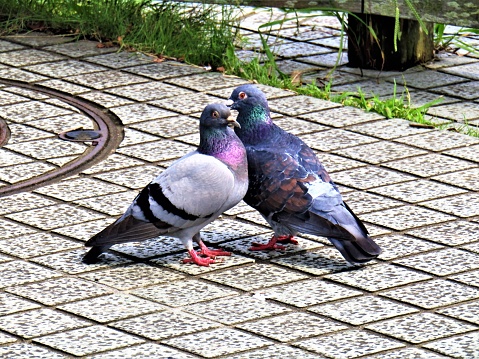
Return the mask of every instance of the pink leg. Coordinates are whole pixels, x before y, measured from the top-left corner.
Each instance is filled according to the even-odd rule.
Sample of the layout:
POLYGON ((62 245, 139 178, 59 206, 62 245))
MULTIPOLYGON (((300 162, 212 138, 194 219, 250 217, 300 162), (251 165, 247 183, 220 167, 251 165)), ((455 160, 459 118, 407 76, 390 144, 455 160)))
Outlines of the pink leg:
POLYGON ((254 242, 252 243, 252 247, 248 248, 252 251, 271 250, 284 250, 287 248, 286 247, 282 245, 276 244, 277 242, 286 244, 289 243, 296 245, 298 244, 298 241, 294 239, 292 235, 286 236, 276 236, 274 235, 270 240, 268 243, 264 244, 254 242))
POLYGON ((197 252, 193 249, 188 251, 188 254, 189 252, 191 258, 187 258, 183 259, 183 263, 194 263, 200 266, 208 266, 216 262, 215 260, 209 257, 200 257, 197 252))
POLYGON ((213 258, 217 256, 231 256, 231 252, 228 252, 221 249, 216 250, 212 250, 208 248, 207 247, 203 242, 204 241, 199 240, 200 250, 198 253, 198 254, 207 256, 211 258, 213 258))

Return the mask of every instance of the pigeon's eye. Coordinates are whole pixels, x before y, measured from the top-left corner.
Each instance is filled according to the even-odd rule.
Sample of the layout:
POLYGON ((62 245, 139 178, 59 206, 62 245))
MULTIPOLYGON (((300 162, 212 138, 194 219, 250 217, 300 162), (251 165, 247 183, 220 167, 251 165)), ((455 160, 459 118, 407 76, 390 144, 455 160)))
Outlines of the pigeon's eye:
POLYGON ((218 112, 219 111, 213 111, 212 115, 214 119, 215 118, 219 118, 220 116, 218 112))
POLYGON ((240 97, 238 98, 242 100, 246 98, 247 98, 247 96, 245 92, 240 92, 238 96, 240 97))

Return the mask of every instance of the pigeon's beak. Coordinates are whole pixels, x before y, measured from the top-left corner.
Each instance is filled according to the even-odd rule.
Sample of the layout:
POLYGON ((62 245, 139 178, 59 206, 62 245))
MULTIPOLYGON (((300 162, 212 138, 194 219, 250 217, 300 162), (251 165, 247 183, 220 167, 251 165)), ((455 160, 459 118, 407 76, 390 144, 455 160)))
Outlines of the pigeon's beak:
POLYGON ((234 103, 235 102, 231 99, 228 99, 225 104, 227 107, 231 107, 234 103))
POLYGON ((228 125, 232 125, 230 127, 232 126, 233 127, 241 128, 240 124, 231 116, 230 115, 227 119, 228 125))

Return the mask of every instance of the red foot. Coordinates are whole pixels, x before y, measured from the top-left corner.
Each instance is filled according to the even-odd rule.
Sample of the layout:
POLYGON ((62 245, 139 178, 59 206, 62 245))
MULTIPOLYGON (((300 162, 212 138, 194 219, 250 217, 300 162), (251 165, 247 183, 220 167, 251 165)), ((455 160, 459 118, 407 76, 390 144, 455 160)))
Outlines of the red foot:
POLYGON ((286 244, 290 243, 296 245, 298 244, 298 241, 294 239, 292 235, 288 235, 290 236, 273 236, 267 244, 264 244, 253 242, 251 247, 248 249, 252 251, 271 250, 284 250, 287 248, 286 247, 282 245, 276 244, 277 242, 286 244))
POLYGON ((208 266, 211 264, 216 263, 216 260, 209 257, 200 257, 196 251, 194 250, 189 250, 188 253, 190 254, 191 258, 187 258, 183 259, 183 263, 194 263, 200 266, 208 266))
POLYGON ((198 253, 198 254, 208 256, 206 257, 214 258, 217 256, 231 256, 231 252, 224 251, 223 249, 214 250, 207 248, 205 244, 201 241, 199 241, 200 249, 200 250, 198 253))
POLYGON ((194 263, 201 266, 208 266, 213 263, 222 262, 222 259, 216 259, 216 256, 231 256, 231 252, 227 252, 221 249, 216 250, 212 250, 206 247, 206 246, 201 240, 198 242, 200 246, 200 250, 197 252, 193 250, 188 251, 191 257, 192 258, 187 258, 183 259, 183 263, 194 263))

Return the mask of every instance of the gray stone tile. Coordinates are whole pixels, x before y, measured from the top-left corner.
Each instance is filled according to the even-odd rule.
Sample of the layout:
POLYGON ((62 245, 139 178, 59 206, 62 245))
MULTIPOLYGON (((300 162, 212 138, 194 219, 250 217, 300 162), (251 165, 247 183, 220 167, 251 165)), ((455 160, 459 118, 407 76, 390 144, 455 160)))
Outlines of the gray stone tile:
POLYGON ((378 142, 370 143, 344 149, 340 149, 333 152, 340 155, 374 164, 378 164, 398 159, 426 154, 426 151, 403 145, 385 141, 380 141, 378 142))
POLYGON ((395 99, 405 95, 403 91, 405 90, 398 86, 396 89, 394 85, 381 79, 376 79, 373 81, 369 80, 336 86, 333 86, 332 90, 336 92, 344 93, 345 92, 354 94, 354 96, 359 96, 359 91, 367 98, 372 98, 375 96, 384 96, 388 98, 392 98, 396 90, 397 91, 395 99))
POLYGON ((97 283, 101 283, 120 290, 129 290, 144 286, 168 282, 184 278, 184 276, 177 273, 160 268, 147 265, 148 264, 137 263, 139 264, 133 264, 123 267, 117 267, 105 270, 82 274, 81 277, 97 283))
POLYGON ((35 140, 27 142, 7 145, 4 147, 12 150, 40 160, 71 155, 81 155, 86 151, 88 147, 82 144, 64 141, 57 138, 50 138, 46 139, 35 140))
POLYGON ((477 351, 479 340, 479 332, 474 332, 440 340, 425 344, 424 347, 427 348, 432 349, 442 354, 448 355, 448 357, 463 358, 469 358, 474 359, 477 355, 477 351))
POLYGON ((334 129, 327 131, 303 135, 301 137, 304 142, 314 149, 321 151, 328 151, 355 146, 376 141, 374 138, 369 137, 358 134, 352 132, 346 131, 339 129, 334 129))
POLYGON ((159 175, 165 170, 160 167, 152 165, 143 165, 141 166, 134 166, 127 168, 115 170, 95 175, 96 178, 119 185, 127 187, 132 189, 139 190, 146 186, 151 181, 159 175))
POLYGON ((113 329, 101 326, 90 326, 90 327, 73 330, 41 337, 33 341, 55 349, 63 351, 76 356, 82 356, 108 350, 120 348, 144 342, 144 340, 138 338, 118 331, 113 329))
POLYGON ((9 126, 11 133, 11 137, 8 143, 19 143, 24 142, 29 140, 33 140, 43 138, 47 138, 52 137, 51 133, 37 129, 21 124, 13 124, 12 122, 9 126))
MULTIPOLYGON (((30 102, 25 102, 2 106, 2 117, 17 123, 23 123, 38 119, 53 117, 64 115, 71 114, 71 111, 39 101, 28 101, 30 102)), ((1 77, 1 71, 0 74, 1 77)))
MULTIPOLYGON (((295 116, 308 113, 314 111, 329 109, 340 106, 339 104, 333 103, 329 101, 319 99, 307 96, 299 95, 301 96, 294 96, 278 99, 274 99, 269 101, 269 106, 272 111, 284 114, 290 116, 295 116)), ((306 118, 302 116, 298 117, 303 118, 310 120, 310 118, 306 118)))
POLYGON ((360 124, 352 126, 347 128, 348 130, 375 137, 386 140, 405 137, 406 136, 417 134, 423 134, 433 130, 432 129, 422 128, 417 128, 410 126, 411 122, 403 119, 393 118, 395 119, 390 119, 381 121, 377 121, 364 124, 360 124))
POLYGON ((7 79, 20 81, 29 82, 29 83, 48 79, 47 77, 29 72, 21 69, 8 67, 0 67, 0 77, 4 79, 7 79))
POLYGON ((10 287, 6 289, 8 292, 36 301, 46 305, 56 305, 75 301, 88 298, 111 293, 112 290, 104 286, 102 286, 86 281, 70 277, 63 277, 65 278, 53 279, 41 282, 28 284, 20 286, 10 287))
POLYGON ((450 246, 454 246, 468 243, 479 240, 479 225, 474 223, 461 220, 449 222, 426 227, 411 230, 406 233, 414 236, 450 246))
POLYGON ((200 332, 220 326, 220 324, 210 320, 197 317, 190 314, 177 311, 162 311, 162 312, 145 315, 123 320, 110 324, 115 328, 153 340, 160 340, 196 332, 200 332))
POLYGON ((153 81, 152 82, 118 87, 106 90, 106 92, 125 97, 142 102, 155 100, 165 98, 169 98, 181 95, 189 94, 193 94, 196 92, 176 86, 173 86, 163 82, 153 81))
POLYGON ((468 146, 479 143, 479 139, 474 137, 454 132, 446 131, 431 131, 421 135, 415 135, 396 139, 396 141, 404 143, 413 146, 419 147, 423 149, 434 151, 444 151, 452 148, 459 147, 468 146))
POLYGON ((171 84, 199 91, 205 91, 228 87, 237 86, 248 83, 248 81, 234 76, 226 76, 220 73, 216 72, 205 73, 195 74, 187 76, 177 77, 165 80, 165 82, 171 84))
POLYGON ((0 153, 2 157, 2 163, 0 169, 9 168, 6 166, 19 165, 17 164, 29 163, 31 164, 34 160, 31 158, 23 155, 17 154, 11 151, 2 148, 1 150, 0 148, 0 153))
POLYGON ((300 347, 329 357, 333 357, 339 359, 355 358, 363 355, 372 354, 385 350, 393 349, 405 346, 398 341, 386 338, 369 332, 357 330, 349 330, 337 333, 308 339, 293 343, 300 347))
POLYGON ((395 359, 399 358, 404 359, 443 359, 448 358, 441 355, 433 353, 433 352, 422 349, 414 348, 406 348, 390 351, 378 355, 363 357, 366 359, 395 359))
POLYGON ((14 313, 28 310, 41 308, 41 306, 11 294, 1 292, 0 295, 0 316, 1 314, 0 320, 3 316, 14 313))
MULTIPOLYGON (((479 184, 477 180, 479 176, 479 168, 475 167, 470 169, 441 175, 433 177, 433 179, 446 183, 451 184, 468 189, 474 191, 479 191, 479 184)), ((459 170, 456 167, 455 170, 459 170)))
POLYGON ((69 76, 65 77, 66 81, 92 88, 99 90, 114 87, 127 85, 146 82, 148 81, 145 78, 131 74, 116 70, 108 70, 106 71, 76 75, 74 76, 69 76))
POLYGON ((420 313, 400 318, 387 320, 379 323, 370 324, 365 327, 371 330, 397 338, 414 344, 436 339, 452 335, 471 331, 477 328, 477 327, 438 315, 430 313, 420 313))
POLYGON ((433 224, 446 222, 456 218, 451 216, 424 208, 409 205, 405 206, 388 209, 382 211, 367 213, 360 216, 362 220, 375 224, 398 230, 404 230, 433 224))
POLYGON ((479 287, 479 271, 475 270, 477 271, 471 271, 455 275, 449 276, 448 279, 450 279, 469 285, 479 287))
POLYGON ((104 46, 97 46, 101 43, 95 41, 81 40, 80 41, 76 41, 65 44, 57 44, 45 47, 46 50, 55 52, 69 56, 74 58, 80 57, 96 55, 113 52, 118 52, 119 48, 115 46, 110 47, 104 46))
POLYGON ((156 257, 168 254, 181 252, 185 254, 185 248, 180 239, 167 236, 161 236, 159 237, 150 239, 139 242, 132 242, 114 245, 116 246, 111 248, 117 252, 129 255, 134 257, 143 259, 156 257))
POLYGON ((0 105, 2 106, 21 102, 25 102, 29 101, 29 99, 25 97, 17 95, 13 93, 8 92, 1 90, 0 93, 0 105))
POLYGON ((222 218, 214 221, 202 229, 201 236, 204 241, 208 243, 220 243, 231 240, 244 237, 249 237, 271 232, 271 230, 260 226, 236 221, 232 219, 222 218))
POLYGON ((54 170, 55 168, 54 166, 50 165, 37 161, 23 164, 13 165, 14 166, 0 168, 0 180, 10 183, 15 183, 30 179, 34 177, 39 176, 47 172, 54 170))
POLYGON ((198 357, 196 357, 165 346, 154 343, 147 343, 128 347, 123 349, 110 352, 102 354, 92 356, 91 359, 107 359, 130 358, 142 359, 147 358, 163 358, 186 359, 194 359, 198 357))
POLYGON ((299 116, 300 118, 326 125, 336 127, 343 127, 365 122, 381 119, 384 117, 376 113, 363 111, 363 110, 352 107, 344 106, 346 107, 339 107, 326 110, 328 111, 311 112, 315 110, 313 108, 305 114, 299 116))
POLYGON ((0 43, 0 52, 4 52, 14 50, 24 49, 25 47, 19 44, 14 43, 12 42, 1 40, 0 43))
POLYGON ((479 255, 479 242, 475 242, 467 245, 462 246, 461 248, 471 252, 478 253, 479 255))
POLYGON ((376 243, 378 243, 383 251, 378 258, 385 260, 389 260, 399 258, 405 256, 442 248, 440 245, 408 236, 399 234, 394 234, 392 235, 383 236, 380 238, 375 238, 376 243))
POLYGON ((318 155, 318 156, 323 164, 330 173, 365 166, 366 164, 358 161, 328 153, 322 153, 318 155))
POLYGON ((354 210, 354 213, 359 214, 371 212, 395 207, 403 205, 403 203, 399 201, 367 192, 359 191, 354 191, 343 194, 343 199, 348 205, 348 206, 354 210))
MULTIPOLYGON (((406 85, 408 88, 411 87, 422 89, 436 88, 441 86, 446 85, 457 83, 466 82, 467 80, 462 77, 456 76, 435 71, 421 71, 419 72, 409 73, 403 74, 400 76, 396 76, 393 78, 389 78, 388 81, 392 82, 394 81, 398 84, 402 85, 406 85)), ((450 72, 449 69, 444 71, 450 72)))
POLYGON ((166 117, 177 116, 177 114, 173 112, 161 109, 157 107, 147 104, 137 104, 128 105, 117 107, 110 108, 115 114, 119 117, 123 124, 131 124, 154 119, 162 118, 166 117))
POLYGON ((449 74, 451 74, 461 76, 475 80, 479 80, 479 63, 475 62, 474 63, 451 67, 441 70, 449 74))
MULTIPOLYGON (((295 95, 295 92, 288 90, 274 87, 260 84, 255 84, 255 86, 263 92, 269 100, 278 98, 282 98, 295 95)), ((216 90, 212 90, 206 91, 207 93, 215 96, 220 98, 229 99, 236 86, 225 88, 216 90)))
POLYGON ((57 205, 44 207, 6 215, 6 217, 11 219, 37 227, 42 229, 47 230, 79 223, 86 221, 103 218, 105 216, 84 210, 68 204, 59 204, 57 205))
POLYGON ((292 117, 281 117, 273 119, 274 123, 286 131, 298 136, 299 135, 307 134, 322 131, 328 130, 330 128, 310 121, 302 120, 292 117))
POLYGON ((127 294, 111 294, 113 295, 102 296, 90 299, 80 301, 59 306, 58 308, 76 315, 93 320, 97 322, 104 323, 141 315, 166 309, 167 308, 156 303, 127 294))
POLYGON ((131 292, 131 294, 165 305, 172 307, 183 307, 188 305, 233 295, 237 294, 237 291, 231 289, 201 281, 195 280, 183 280, 175 282, 156 285, 137 289, 131 292))
POLYGON ((4 316, 0 318, 0 329, 26 339, 50 334, 61 331, 79 328, 91 325, 90 322, 67 315, 55 310, 49 309, 39 309, 41 310, 36 310, 4 316))
POLYGON ((246 352, 246 353, 230 356, 224 357, 227 359, 265 359, 288 358, 315 359, 324 359, 324 357, 302 350, 301 349, 283 345, 273 345, 260 349, 246 352))
POLYGON ((208 358, 249 350, 272 344, 273 342, 243 332, 235 329, 225 328, 219 328, 217 329, 186 335, 171 339, 165 340, 162 343, 208 358))
POLYGON ((0 252, 12 255, 23 259, 32 257, 66 250, 81 247, 79 243, 43 232, 39 232, 22 236, 17 234, 14 238, 5 239, 0 241, 0 252))
MULTIPOLYGON (((42 358, 57 359, 68 358, 61 354, 48 350, 45 348, 35 345, 31 343, 16 343, 14 344, 0 347, 0 356, 7 358, 42 358)), ((12 337, 12 341, 17 340, 12 337)))
POLYGON ((421 283, 411 284, 407 286, 382 292, 381 295, 390 298, 415 305, 426 309, 430 309, 457 303, 463 301, 474 299, 479 297, 479 290, 474 288, 450 281, 441 279, 436 279, 434 280, 426 281, 421 283))
POLYGON ((466 121, 479 118, 479 111, 477 107, 477 103, 471 102, 463 102, 459 103, 454 103, 433 107, 428 110, 428 114, 431 115, 449 119, 454 120, 458 122, 464 123, 466 121))
POLYGON ((99 91, 90 91, 92 92, 78 94, 78 96, 84 99, 91 101, 95 103, 100 104, 104 107, 108 108, 125 105, 132 104, 133 101, 120 97, 115 96, 99 91))
POLYGON ((458 102, 460 100, 454 97, 453 97, 435 94, 428 91, 428 90, 425 91, 417 90, 410 91, 410 96, 405 99, 409 101, 409 105, 413 107, 419 107, 427 105, 431 105, 436 106, 448 103, 458 102), (434 105, 432 103, 434 100, 434 105))
POLYGON ((479 215, 479 193, 473 193, 469 193, 463 194, 446 198, 433 200, 421 203, 423 206, 441 211, 465 218, 479 215))
POLYGON ((93 122, 91 118, 82 114, 78 113, 73 113, 66 115, 56 116, 53 118, 42 118, 28 122, 28 126, 33 126, 42 130, 51 132, 55 134, 73 129, 82 128, 93 128, 93 122))
POLYGON ((23 96, 30 99, 41 100, 46 100, 50 99, 50 97, 40 92, 35 91, 24 88, 16 87, 13 86, 9 87, 4 87, 4 90, 13 93, 23 96))
POLYGON ((159 63, 153 63, 137 66, 126 68, 123 70, 125 71, 140 75, 151 78, 155 80, 162 80, 168 78, 187 75, 198 73, 207 73, 203 68, 188 65, 173 61, 166 61, 159 63))
POLYGON ((225 270, 219 273, 212 273, 204 275, 203 278, 212 281, 229 286, 247 291, 255 290, 281 284, 308 278, 305 275, 290 271, 277 266, 266 264, 254 264, 246 267, 225 270), (261 281, 257 280, 261 277, 261 281))
POLYGON ((24 67, 26 70, 30 71, 51 77, 60 78, 87 73, 103 71, 107 70, 107 68, 100 66, 90 64, 76 60, 68 60, 64 61, 50 62, 47 63, 32 65, 24 67))
MULTIPOLYGON (((452 172, 477 166, 472 163, 440 154, 427 154, 425 155, 403 159, 381 164, 384 166, 404 172, 423 177, 427 177, 444 174, 442 176, 432 177, 437 180, 446 179, 441 182, 452 184, 456 184, 462 187, 466 187, 459 181, 462 179, 461 172, 452 172), (459 182, 446 181, 450 178, 456 180, 459 182)), ((470 172, 464 171, 466 176, 470 172)), ((475 169, 471 169, 472 173, 475 169)))
POLYGON ((414 203, 459 194, 467 192, 468 191, 459 188, 426 180, 418 180, 414 181, 406 182, 369 189, 369 191, 385 196, 394 198, 405 202, 414 203))
POLYGON ((301 42, 289 42, 291 43, 283 44, 273 49, 272 50, 274 54, 285 58, 294 58, 319 54, 323 54, 328 53, 333 51, 326 47, 309 43, 301 42))
POLYGON ((93 63, 98 64, 116 69, 121 68, 149 63, 154 60, 154 56, 149 56, 140 52, 124 51, 120 52, 113 52, 105 54, 83 58, 87 61, 93 63))
POLYGON ((166 140, 158 141, 124 147, 117 150, 118 153, 144 160, 151 162, 161 161, 179 158, 180 157, 195 149, 194 147, 177 142, 166 140))
POLYGON ((195 118, 188 116, 177 116, 173 117, 165 118, 143 122, 131 125, 130 127, 162 137, 169 138, 188 134, 197 133, 198 129, 199 121, 195 118), (171 124, 174 123, 174 126, 171 124))
MULTIPOLYGON (((39 82, 40 85, 56 90, 68 93, 74 95, 85 93, 90 91, 91 89, 84 86, 74 84, 62 79, 56 79, 54 80, 50 80, 39 82)), ((59 105, 59 107, 64 107, 73 110, 69 105, 56 99, 53 99, 45 101, 53 104, 59 105)), ((100 74, 99 72, 95 74, 100 74)))
POLYGON ((432 278, 431 276, 420 273, 394 265, 383 263, 359 268, 351 271, 326 275, 325 278, 344 284, 348 285, 368 291, 376 291, 421 281, 432 278))
POLYGON ((437 93, 460 97, 461 99, 470 100, 475 99, 479 97, 479 81, 470 81, 472 82, 467 82, 459 84, 452 85, 439 87, 432 90, 437 93))
MULTIPOLYGON (((282 60, 276 61, 276 66, 277 64, 279 70, 284 73, 290 75, 294 78, 299 80, 300 78, 302 83, 304 80, 303 74, 308 73, 315 71, 321 70, 323 68, 317 65, 308 64, 297 61, 294 59, 290 59, 288 60, 282 60)), ((281 51, 281 49, 278 50, 281 51)), ((297 59, 300 60, 300 58, 297 59)))
POLYGON ((27 262, 19 261, 11 261, 9 262, 0 264, 0 275, 2 279, 0 287, 6 287, 39 281, 60 276, 60 273, 27 262))
POLYGON ((124 137, 119 147, 123 147, 131 145, 155 141, 159 140, 158 136, 156 136, 133 129, 128 127, 124 129, 124 137))
MULTIPOLYGON (((114 193, 103 196, 96 197, 87 199, 80 199, 72 202, 79 204, 84 207, 90 208, 96 211, 108 214, 108 215, 115 216, 123 214, 128 207, 137 195, 139 193, 136 191, 125 191, 127 192, 114 193)), ((104 192, 107 193, 108 191, 104 192)))
POLYGON ((292 313, 259 320, 238 325, 235 327, 257 334, 271 338, 283 342, 288 342, 340 330, 347 329, 348 327, 327 319, 325 319, 309 314, 298 312, 300 313, 292 313))
POLYGON ((290 312, 288 308, 250 296, 230 296, 187 306, 181 309, 205 318, 214 320, 223 324, 230 325, 236 324, 255 319, 267 317, 274 315, 290 312), (223 309, 228 307, 228 311, 223 309))
POLYGON ((479 301, 470 302, 449 307, 444 309, 440 309, 435 312, 446 315, 456 319, 467 321, 475 324, 479 324, 479 301))
POLYGON ((96 174, 110 171, 120 169, 138 166, 140 165, 144 165, 144 162, 142 161, 125 156, 117 154, 112 154, 100 163, 92 166, 81 173, 90 174, 96 174))
POLYGON ((378 297, 372 296, 363 296, 356 298, 348 299, 337 302, 319 305, 309 308, 310 311, 344 322, 354 325, 360 325, 381 320, 418 312, 415 308, 411 307, 378 297))
POLYGON ((7 239, 13 237, 20 236, 32 233, 35 233, 35 230, 26 226, 21 225, 14 222, 1 219, 0 220, 0 230, 2 234, 2 239, 7 239))
POLYGON ((314 55, 300 58, 301 61, 324 67, 332 67, 344 65, 348 63, 348 54, 343 51, 341 56, 338 60, 338 52, 332 52, 326 54, 314 55))
POLYGON ((102 218, 97 220, 92 220, 87 222, 76 224, 71 225, 71 224, 53 229, 52 231, 66 236, 84 241, 86 241, 91 237, 102 230, 115 220, 111 218, 103 218, 103 215, 102 218))
POLYGON ((473 146, 464 147, 450 150, 443 152, 448 155, 449 155, 463 159, 468 160, 475 162, 479 162, 479 145, 471 145, 473 146))
POLYGON ((217 97, 201 93, 197 93, 194 97, 194 101, 192 101, 192 95, 190 94, 175 96, 175 100, 173 101, 169 98, 160 99, 148 102, 151 104, 170 111, 174 111, 186 115, 193 114, 197 112, 202 112, 205 107, 209 104, 213 103, 224 102, 217 97))
POLYGON ((38 63, 47 62, 57 61, 65 59, 65 57, 57 54, 53 54, 48 52, 34 49, 21 49, 21 50, 3 53, 0 53, 0 63, 2 63, 16 67, 19 67, 38 63))
POLYGON ((344 185, 360 189, 367 189, 380 186, 408 181, 417 179, 415 177, 379 167, 373 166, 363 166, 365 167, 351 169, 334 173, 334 182, 344 185))
POLYGON ((396 260, 395 262, 406 266, 420 270, 440 276, 444 276, 456 273, 479 268, 479 255, 455 248, 447 248, 441 250, 396 260))

